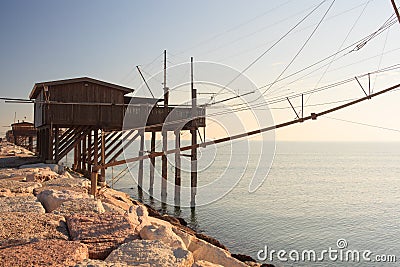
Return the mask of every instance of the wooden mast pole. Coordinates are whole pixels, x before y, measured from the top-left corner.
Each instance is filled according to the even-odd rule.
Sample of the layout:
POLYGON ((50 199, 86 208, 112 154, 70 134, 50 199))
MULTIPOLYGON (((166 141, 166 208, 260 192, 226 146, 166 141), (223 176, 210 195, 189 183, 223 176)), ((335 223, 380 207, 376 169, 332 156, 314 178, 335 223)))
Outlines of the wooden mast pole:
POLYGON ((191 57, 191 88, 192 106, 191 131, 190 129, 191 137, 191 143, 192 147, 191 152, 191 207, 195 207, 196 200, 197 186, 197 146, 196 148, 197 142, 197 129, 196 120, 195 122, 196 117, 197 99, 196 100, 197 91, 194 87, 193 66, 193 57, 191 57))
MULTIPOLYGON (((151 159, 150 157, 150 178, 149 193, 151 197, 153 194, 154 183, 155 165, 156 160, 153 156, 151 159)), ((151 133, 151 154, 155 152, 156 142, 156 133, 157 132, 153 131, 151 133)))
MULTIPOLYGON (((141 191, 142 191, 143 185, 143 166, 144 160, 140 160, 139 162, 138 177, 138 190, 141 191)), ((139 153, 139 157, 144 155, 144 143, 145 133, 143 129, 141 129, 140 131, 139 129, 140 137, 140 142, 139 153)))
MULTIPOLYGON (((165 202, 162 200, 166 200, 167 193, 168 167, 167 156, 165 153, 162 157, 162 180, 161 182, 162 186, 161 191, 162 202, 165 202)), ((164 93, 164 110, 165 114, 168 114, 168 110, 169 94, 167 84, 167 52, 168 51, 164 50, 164 81, 163 85, 164 93)), ((162 127, 162 148, 164 154, 168 149, 167 145, 167 130, 162 127)))
MULTIPOLYGON (((181 158, 180 151, 177 151, 175 154, 175 205, 176 207, 180 206, 180 202, 181 178, 181 158)), ((179 149, 181 145, 180 132, 181 132, 180 129, 176 129, 178 130, 175 130, 175 148, 178 149, 179 149)))

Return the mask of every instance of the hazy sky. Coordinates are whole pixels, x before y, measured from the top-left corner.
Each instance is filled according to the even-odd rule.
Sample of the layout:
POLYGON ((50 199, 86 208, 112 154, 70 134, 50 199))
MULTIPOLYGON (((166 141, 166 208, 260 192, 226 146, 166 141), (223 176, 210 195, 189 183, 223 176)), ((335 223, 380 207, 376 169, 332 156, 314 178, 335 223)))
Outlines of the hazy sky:
MULTIPOLYGON (((140 87, 140 79, 134 67, 140 64, 147 77, 162 70, 162 50, 168 49, 168 65, 173 65, 189 61, 191 55, 197 60, 217 62, 241 71, 323 0, 239 1, 74 1, 22 1, 15 0, 0 2, 0 80, 1 96, 27 98, 35 82, 87 76, 134 88, 140 87)), ((326 57, 376 31, 394 12, 389 0, 336 0, 326 17, 305 47, 283 76, 293 73, 326 57)), ((269 99, 312 89, 400 63, 400 24, 396 23, 389 29, 370 41, 359 50, 343 56, 339 55, 327 61, 328 65, 303 78, 307 71, 276 84, 265 97, 269 99)), ((400 132, 374 128, 325 118, 276 131, 277 140, 382 141, 400 141, 400 132)), ((314 29, 332 2, 327 0, 294 31, 244 73, 259 87, 274 81, 290 62, 314 29)), ((397 116, 400 111, 400 90, 330 115, 335 118, 400 130, 400 121, 397 116)), ((362 90, 355 82, 313 95, 308 99, 305 114, 321 111, 334 105, 314 106, 318 104, 363 96, 362 90)), ((32 120, 32 104, 8 104, 0 101, 0 135, 8 129, 3 127, 13 122, 15 111, 19 120, 32 120)), ((375 91, 400 83, 400 70, 396 70, 371 76, 371 83, 375 91)), ((271 105, 275 123, 293 119, 295 115, 288 107, 288 102, 271 105)), ((149 96, 144 90, 138 90, 137 95, 149 96)), ((368 79, 362 78, 363 86, 368 88, 368 79)), ((301 99, 294 99, 293 104, 297 106, 301 99)))

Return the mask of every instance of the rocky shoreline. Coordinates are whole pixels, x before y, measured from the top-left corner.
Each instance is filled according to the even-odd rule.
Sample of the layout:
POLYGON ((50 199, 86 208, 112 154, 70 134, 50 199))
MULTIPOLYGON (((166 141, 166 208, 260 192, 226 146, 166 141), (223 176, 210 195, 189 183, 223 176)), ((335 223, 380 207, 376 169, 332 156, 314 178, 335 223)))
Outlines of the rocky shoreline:
POLYGON ((131 198, 125 193, 104 187, 100 189, 96 199, 89 195, 90 181, 60 166, 38 163, 30 152, 3 141, 0 145, 0 194, 0 266, 174 266, 230 266, 234 267, 255 266, 273 266, 254 262, 249 256, 231 254, 225 246, 213 238, 196 232, 185 225, 184 221, 167 215, 163 215, 131 198))

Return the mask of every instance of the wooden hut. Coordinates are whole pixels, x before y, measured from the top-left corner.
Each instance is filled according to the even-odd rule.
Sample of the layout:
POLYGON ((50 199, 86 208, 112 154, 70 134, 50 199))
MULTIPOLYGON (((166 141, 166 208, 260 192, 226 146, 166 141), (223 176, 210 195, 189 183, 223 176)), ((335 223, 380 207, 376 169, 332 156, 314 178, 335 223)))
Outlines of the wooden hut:
POLYGON ((25 148, 31 151, 34 151, 34 144, 36 141, 36 134, 37 136, 36 130, 33 123, 22 121, 24 122, 20 122, 12 124, 11 123, 12 131, 12 139, 14 144, 25 148))
MULTIPOLYGON (((155 146, 156 132, 163 131, 163 149, 166 150, 166 132, 174 131, 179 141, 175 142, 178 148, 180 144, 180 130, 189 130, 195 139, 198 127, 205 127, 205 107, 171 106, 166 103, 159 105, 164 99, 133 97, 126 96, 133 91, 133 89, 86 77, 72 79, 35 83, 29 98, 34 100, 34 124, 38 132, 38 154, 44 160, 50 162, 58 162, 74 149, 74 169, 89 175, 92 169, 101 169, 100 183, 105 183, 105 169, 97 166, 106 165, 114 162, 135 139, 140 138, 139 155, 143 155, 144 136, 146 132, 152 132, 151 152, 155 152, 155 146), (134 116, 129 116, 129 127, 124 129, 124 119, 127 113, 134 116), (162 127, 168 117, 168 122, 185 121, 184 125, 180 124, 168 123, 168 127, 162 127), (194 113, 197 118, 192 120, 194 113)), ((140 188, 143 174, 143 160, 139 166, 139 184, 140 188)), ((163 180, 166 180, 166 157, 163 157, 163 180)), ((154 158, 152 158, 150 176, 154 178, 154 158)), ((195 160, 197 152, 192 152, 195 160)), ((177 157, 181 157, 178 152, 177 157)))
POLYGON ((30 95, 30 99, 35 99, 35 106, 34 110, 35 122, 35 127, 39 128, 50 125, 67 128, 73 126, 83 125, 86 126, 95 126, 107 130, 120 130, 123 123, 124 113, 124 95, 133 92, 133 89, 101 81, 86 77, 73 79, 36 83, 30 95))

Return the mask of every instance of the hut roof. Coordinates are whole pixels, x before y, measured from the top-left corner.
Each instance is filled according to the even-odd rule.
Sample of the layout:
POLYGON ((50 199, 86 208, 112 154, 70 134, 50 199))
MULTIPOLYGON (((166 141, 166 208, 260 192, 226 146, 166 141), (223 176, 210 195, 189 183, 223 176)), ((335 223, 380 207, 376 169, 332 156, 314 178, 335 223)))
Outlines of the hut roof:
POLYGON ((19 122, 11 124, 12 128, 14 126, 32 126, 33 128, 34 124, 33 123, 22 121, 24 122, 19 122))
POLYGON ((40 91, 40 89, 46 86, 60 85, 73 83, 82 82, 87 82, 96 84, 108 87, 125 92, 126 93, 132 93, 134 90, 130 88, 110 83, 102 81, 87 77, 80 77, 82 78, 77 78, 60 80, 44 82, 36 83, 33 88, 30 94, 29 98, 31 99, 35 99, 38 95, 40 91))

